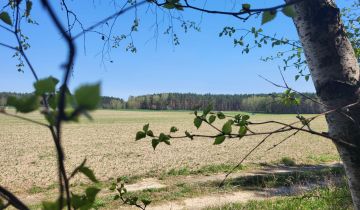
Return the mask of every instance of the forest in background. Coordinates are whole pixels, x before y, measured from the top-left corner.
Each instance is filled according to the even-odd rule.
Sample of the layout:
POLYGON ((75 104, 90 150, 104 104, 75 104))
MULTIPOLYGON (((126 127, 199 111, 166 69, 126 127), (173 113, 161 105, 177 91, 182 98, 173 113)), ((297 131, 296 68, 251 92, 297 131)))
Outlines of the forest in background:
MULTIPOLYGON (((301 113, 304 114, 309 114, 320 113, 322 110, 320 105, 308 99, 309 98, 317 99, 314 93, 303 93, 304 96, 297 95, 301 100, 301 102, 298 106, 292 105, 286 105, 281 102, 282 93, 260 94, 237 94, 233 95, 227 94, 204 94, 182 93, 162 93, 158 94, 153 94, 138 96, 130 96, 127 101, 116 97, 102 96, 99 108, 108 109, 134 109, 157 110, 191 110, 204 108, 210 104, 212 104, 214 110, 229 111, 240 111, 258 113, 291 114, 301 113)), ((6 106, 7 96, 16 96, 18 97, 32 94, 29 93, 0 92, 0 106, 6 106)))

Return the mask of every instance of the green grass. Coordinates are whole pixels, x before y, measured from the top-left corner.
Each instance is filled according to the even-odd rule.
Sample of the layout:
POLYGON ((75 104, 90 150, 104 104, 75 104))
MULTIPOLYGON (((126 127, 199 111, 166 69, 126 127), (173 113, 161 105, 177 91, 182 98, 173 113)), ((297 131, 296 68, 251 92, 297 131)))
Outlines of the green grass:
POLYGON ((330 168, 318 171, 296 172, 288 174, 275 174, 240 177, 232 179, 228 179, 225 183, 223 187, 219 187, 221 181, 211 181, 200 183, 180 183, 164 188, 143 190, 143 191, 130 192, 129 195, 139 197, 139 199, 144 198, 152 200, 152 204, 161 202, 177 200, 211 194, 234 192, 242 189, 251 190, 260 190, 264 188, 268 188, 286 186, 311 182, 312 183, 323 181, 329 177, 345 175, 343 169, 337 168, 330 168))
POLYGON ((330 154, 321 154, 317 155, 310 155, 306 158, 308 159, 312 162, 314 162, 316 164, 325 163, 330 162, 339 161, 339 159, 340 159, 338 155, 330 154))
MULTIPOLYGON (((308 171, 300 172, 284 173, 274 174, 260 175, 241 177, 230 179, 225 182, 225 187, 237 187, 249 189, 260 188, 268 188, 286 186, 290 186, 296 184, 300 184, 308 182, 313 182, 315 183, 320 181, 324 181, 326 178, 336 176, 344 175, 345 173, 342 168, 327 168, 317 171, 308 171)), ((214 182, 213 185, 218 186, 221 182, 214 182)))
POLYGON ((288 157, 283 157, 280 161, 280 163, 284 164, 286 166, 295 166, 296 164, 296 162, 292 159, 288 157))
POLYGON ((273 199, 261 201, 252 201, 245 203, 234 203, 219 207, 211 207, 205 209, 207 210, 256 210, 260 209, 265 210, 306 210, 313 209, 311 210, 319 209, 348 210, 352 209, 352 203, 350 193, 348 188, 345 183, 338 187, 333 187, 319 188, 312 191, 303 195, 273 199))
POLYGON ((27 190, 27 193, 32 194, 43 193, 48 192, 57 188, 59 186, 57 185, 59 184, 55 183, 48 186, 44 187, 37 186, 33 186, 27 190))
MULTIPOLYGON (((188 167, 184 167, 176 169, 176 168, 171 169, 168 171, 162 173, 159 177, 160 179, 164 179, 165 177, 174 176, 198 175, 206 175, 206 176, 214 174, 222 173, 226 173, 230 171, 234 168, 235 164, 228 164, 222 163, 224 164, 212 164, 203 166, 198 169, 192 169, 188 167)), ((247 167, 241 165, 235 169, 234 172, 240 171, 246 169, 247 167)))

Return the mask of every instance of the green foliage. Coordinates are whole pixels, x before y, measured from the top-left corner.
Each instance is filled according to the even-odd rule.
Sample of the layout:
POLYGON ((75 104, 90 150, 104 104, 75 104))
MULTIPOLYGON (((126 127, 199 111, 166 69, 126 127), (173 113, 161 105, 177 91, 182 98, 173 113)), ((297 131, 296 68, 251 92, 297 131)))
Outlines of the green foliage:
POLYGON ((58 200, 54 202, 48 201, 43 201, 42 204, 42 209, 45 210, 51 210, 62 209, 58 207, 60 207, 60 205, 59 200, 58 200))
POLYGON ((146 136, 154 137, 153 131, 152 130, 148 130, 146 134, 148 135, 146 136))
POLYGON ((280 161, 281 163, 287 166, 295 166, 296 164, 296 162, 292 159, 288 157, 283 157, 280 161))
POLYGON ((144 134, 145 132, 146 134, 149 129, 149 124, 145 124, 143 127, 144 134))
POLYGON ((178 128, 174 126, 173 125, 170 129, 170 132, 173 133, 177 132, 178 130, 178 128))
POLYGON ((217 115, 218 118, 221 119, 225 119, 226 116, 221 112, 218 112, 217 115))
POLYGON ((250 4, 246 3, 244 4, 242 4, 242 8, 245 12, 246 11, 250 10, 251 6, 250 4))
POLYGON ((96 109, 99 103, 101 98, 100 95, 100 84, 95 84, 93 85, 84 85, 80 87, 76 90, 74 95, 77 102, 78 107, 81 109, 88 110, 92 110, 96 109))
POLYGON ((207 106, 206 107, 203 111, 202 117, 205 118, 206 118, 206 117, 212 110, 213 109, 212 104, 210 104, 207 106))
POLYGON ((92 182, 97 183, 98 183, 98 181, 94 174, 94 172, 89 168, 85 166, 83 166, 79 168, 79 172, 80 172, 90 179, 92 182))
POLYGON ((26 0, 26 6, 25 13, 25 17, 29 17, 31 12, 33 3, 32 2, 31 0, 26 0))
POLYGON ((42 95, 46 93, 51 93, 55 92, 56 88, 56 86, 58 83, 60 81, 53 77, 49 77, 44 79, 38 80, 38 81, 34 83, 35 93, 35 94, 40 95, 42 95))
POLYGON ((225 135, 231 134, 232 130, 232 126, 234 122, 231 120, 229 120, 223 125, 222 130, 223 134, 227 134, 225 135))
POLYGON ((100 189, 94 187, 90 187, 85 190, 85 194, 79 195, 72 193, 71 202, 72 207, 75 209, 87 210, 92 209, 93 205, 94 205, 97 194, 100 192, 100 189))
POLYGON ((152 143, 151 141, 153 149, 155 150, 157 146, 160 142, 159 139, 152 139, 152 143))
POLYGON ((285 7, 282 9, 283 14, 291 18, 294 18, 296 14, 292 5, 289 5, 285 7))
POLYGON ((239 132, 239 138, 242 138, 247 132, 247 127, 245 126, 240 126, 239 130, 238 134, 239 132))
POLYGON ((211 124, 216 120, 216 115, 211 115, 209 118, 208 122, 211 124))
POLYGON ((217 145, 222 144, 225 140, 227 138, 223 135, 219 135, 221 136, 218 136, 215 138, 214 145, 217 145))
POLYGON ((183 8, 181 4, 180 5, 179 0, 166 0, 166 3, 162 6, 167 9, 172 9, 183 10, 183 8))
POLYGON ((260 209, 265 210, 287 210, 294 209, 298 210, 319 209, 337 209, 348 210, 352 209, 352 205, 351 196, 348 188, 344 182, 341 186, 330 186, 321 188, 317 188, 313 190, 302 195, 294 196, 287 196, 280 198, 264 200, 256 201, 250 201, 246 203, 235 203, 227 204, 223 206, 217 207, 206 208, 206 210, 256 210, 260 209))
POLYGON ((203 119, 201 117, 197 116, 194 118, 194 122, 193 122, 195 127, 198 129, 199 129, 203 121, 203 119))
POLYGON ((33 111, 39 108, 40 104, 38 96, 34 95, 30 95, 32 96, 27 96, 19 98, 14 97, 12 96, 8 97, 7 103, 10 107, 11 106, 15 107, 16 111, 23 113, 28 113, 33 111))
MULTIPOLYGON (((207 94, 203 95, 199 94, 165 93, 160 94, 153 94, 134 97, 130 97, 128 101, 123 103, 123 107, 130 109, 159 110, 183 110, 206 109, 209 103, 213 104, 213 110, 220 110, 224 111, 239 110, 249 112, 272 113, 293 113, 295 114, 299 111, 304 114, 309 113, 322 113, 322 106, 304 98, 301 96, 296 96, 304 99, 299 107, 283 105, 277 98, 281 97, 281 93, 263 94, 242 94, 232 95, 228 94, 220 95, 207 94)), ((316 95, 313 93, 303 93, 308 97, 316 99, 316 95)), ((218 113, 210 113, 206 116, 208 121, 210 115, 215 115, 218 113)), ((222 120, 226 116, 220 116, 222 120)))
POLYGON ((116 182, 113 182, 110 187, 109 189, 112 191, 115 191, 115 189, 117 193, 118 194, 114 195, 113 200, 120 200, 125 204, 132 206, 141 207, 141 209, 146 209, 146 207, 152 203, 151 199, 144 197, 140 197, 129 193, 125 187, 126 180, 123 179, 123 177, 120 177, 116 179, 116 182))
POLYGON ((267 23, 271 21, 276 17, 277 11, 275 10, 270 10, 272 11, 267 11, 263 12, 262 19, 261 25, 262 23, 262 25, 267 23))
POLYGON ((296 97, 296 93, 292 91, 289 89, 288 89, 282 94, 281 99, 282 103, 285 105, 290 106, 288 105, 293 105, 297 106, 300 105, 301 101, 302 100, 298 97, 296 97))
POLYGON ((136 134, 136 138, 134 139, 138 140, 142 139, 146 137, 146 133, 142 131, 138 131, 136 134))
POLYGON ((0 20, 7 24, 11 26, 13 25, 12 21, 8 13, 6 12, 1 12, 0 15, 0 20))

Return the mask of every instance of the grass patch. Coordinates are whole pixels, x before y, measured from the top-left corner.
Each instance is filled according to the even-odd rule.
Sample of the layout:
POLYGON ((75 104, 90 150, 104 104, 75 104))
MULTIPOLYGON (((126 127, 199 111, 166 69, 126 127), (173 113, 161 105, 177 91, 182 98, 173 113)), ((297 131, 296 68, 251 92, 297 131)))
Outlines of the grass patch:
MULTIPOLYGON (((245 177, 240 177, 233 179, 228 179, 223 187, 219 188, 220 181, 212 181, 201 183, 181 183, 164 188, 156 189, 149 189, 141 191, 129 192, 129 196, 136 196, 140 199, 146 198, 147 199, 152 200, 152 204, 160 203, 168 201, 181 200, 187 198, 197 197, 199 196, 211 194, 219 194, 233 192, 243 189, 251 190, 274 187, 289 186, 296 184, 309 183, 307 182, 316 183, 322 181, 330 177, 343 175, 344 173, 343 169, 335 168, 331 168, 318 171, 299 172, 287 174, 280 174, 264 175, 245 177)), ((113 206, 116 204, 112 202, 107 205, 113 206)), ((111 201, 111 198, 107 199, 111 201)))
POLYGON ((32 194, 44 193, 57 188, 58 186, 59 185, 55 183, 48 186, 44 187, 37 186, 33 186, 27 190, 27 193, 32 194))
MULTIPOLYGON (((177 169, 173 168, 166 172, 163 172, 159 177, 159 179, 163 179, 166 177, 173 176, 177 176, 196 175, 208 175, 222 173, 226 173, 230 171, 234 168, 235 164, 227 164, 223 163, 225 164, 218 164, 206 165, 194 170, 189 168, 190 167, 184 167, 177 169)), ((234 170, 234 172, 240 171, 245 169, 248 168, 242 165, 241 165, 234 170)))
POLYGON ((280 163, 285 165, 286 166, 295 166, 296 164, 296 162, 292 159, 288 157, 283 157, 280 161, 280 163))
MULTIPOLYGON (((225 182, 225 187, 231 188, 232 187, 239 187, 248 189, 265 188, 270 188, 284 186, 290 186, 295 184, 299 184, 311 182, 316 183, 324 180, 329 177, 344 175, 345 173, 343 168, 327 168, 317 171, 306 171, 302 172, 282 173, 276 174, 260 175, 241 177, 230 179, 225 182)), ((218 186, 220 182, 213 182, 214 186, 218 186)))
POLYGON ((338 161, 339 161, 339 157, 338 155, 328 154, 321 154, 319 155, 310 155, 306 158, 308 159, 312 162, 317 163, 315 164, 324 163, 338 161))
POLYGON ((330 209, 343 210, 352 209, 352 202, 350 193, 347 186, 344 182, 341 186, 337 187, 332 186, 332 187, 319 188, 312 191, 303 195, 273 199, 261 201, 250 201, 246 203, 234 203, 219 207, 211 207, 205 209, 207 210, 256 210, 260 209, 265 210, 289 210, 294 209, 298 210, 319 209, 330 209))

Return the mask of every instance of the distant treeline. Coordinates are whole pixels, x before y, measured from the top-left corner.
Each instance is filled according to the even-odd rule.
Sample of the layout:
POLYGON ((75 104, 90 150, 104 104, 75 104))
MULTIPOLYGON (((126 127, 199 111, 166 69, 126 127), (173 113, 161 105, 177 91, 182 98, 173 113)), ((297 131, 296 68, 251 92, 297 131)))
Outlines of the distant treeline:
MULTIPOLYGON (((272 94, 238 94, 234 95, 224 94, 203 94, 205 95, 188 93, 164 93, 160 94, 155 94, 133 97, 131 96, 126 103, 126 107, 130 109, 140 109, 163 110, 189 110, 205 108, 208 104, 212 104, 214 110, 231 111, 235 110, 240 111, 263 113, 321 113, 321 108, 318 104, 300 96, 298 96, 302 99, 299 106, 287 106, 280 102, 280 98, 281 94, 276 93, 272 94)), ((303 93, 308 97, 316 99, 316 95, 312 93, 303 93)))
MULTIPOLYGON (((119 98, 103 96, 98 108, 111 109, 137 109, 160 110, 188 110, 201 109, 211 104, 212 104, 214 110, 231 111, 242 111, 260 113, 278 113, 276 114, 285 113, 319 113, 322 111, 322 107, 316 103, 306 98, 309 97, 317 100, 315 93, 304 93, 306 97, 297 96, 301 98, 301 102, 299 106, 295 106, 293 105, 289 106, 282 104, 280 98, 281 94, 277 93, 269 94, 238 94, 234 95, 226 94, 205 94, 179 93, 162 93, 160 94, 154 94, 139 96, 130 96, 127 101, 119 98)), ((0 106, 6 104, 6 99, 8 95, 20 96, 27 95, 25 94, 2 92, 0 95, 0 106)))

